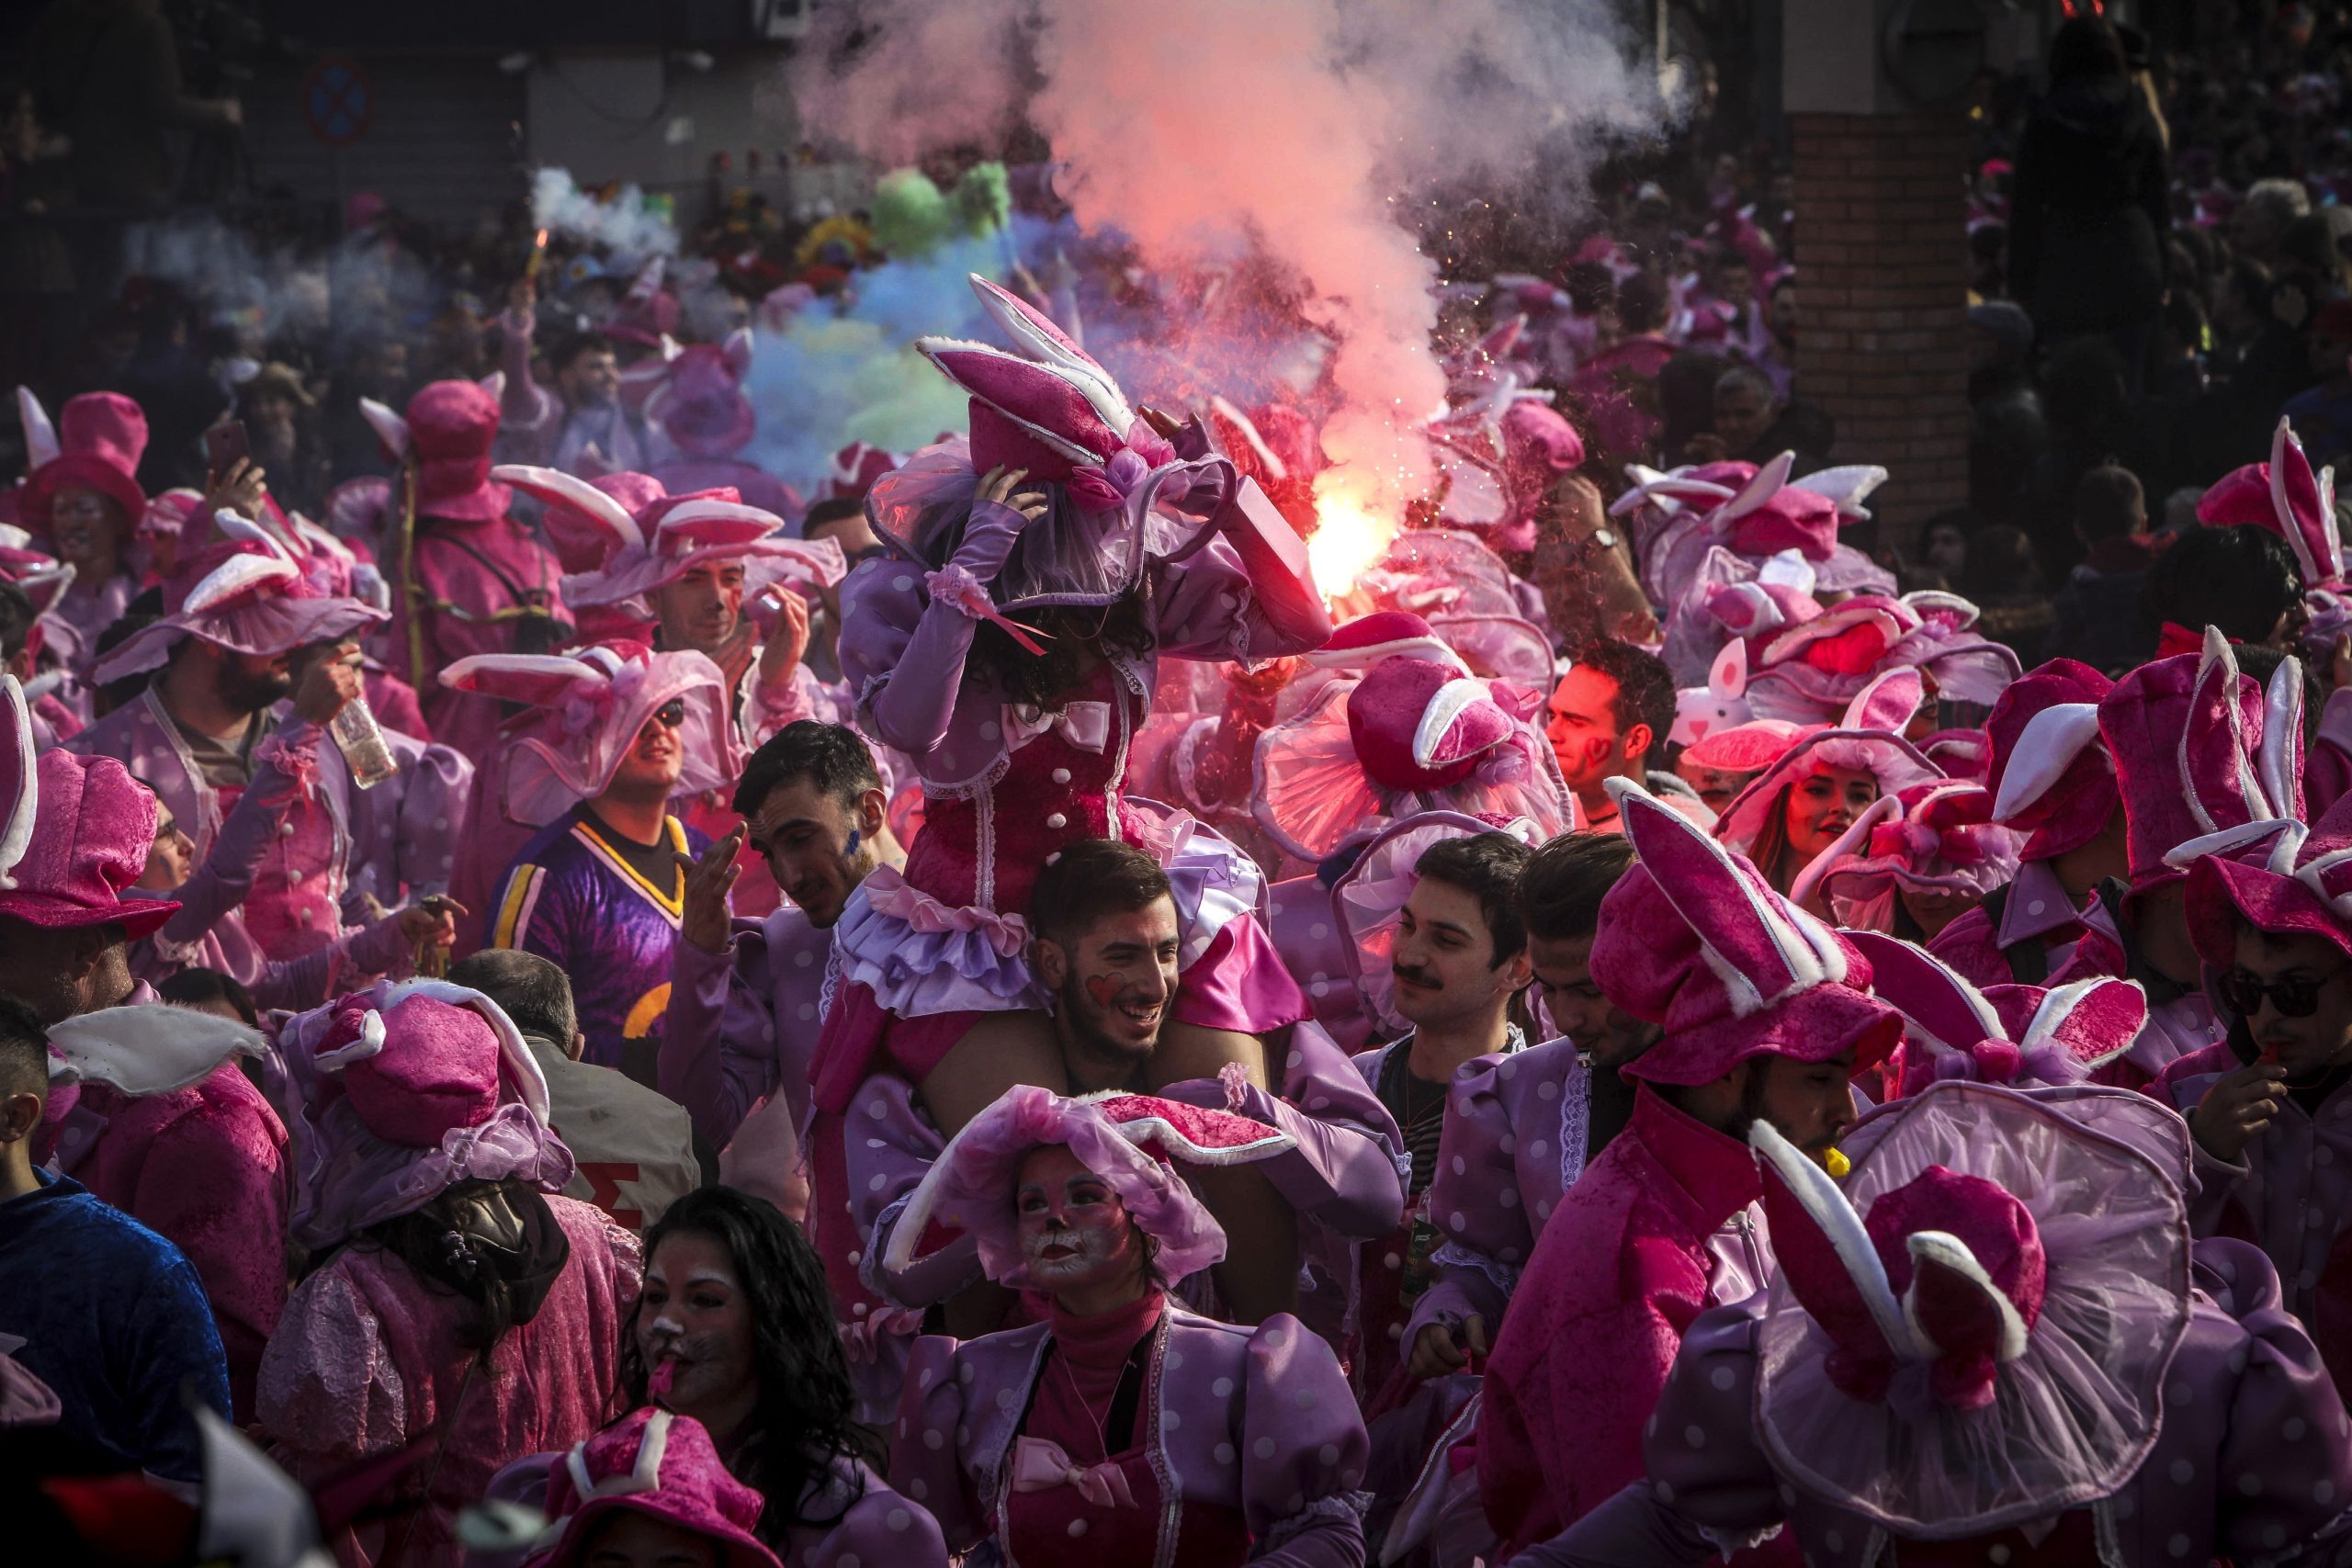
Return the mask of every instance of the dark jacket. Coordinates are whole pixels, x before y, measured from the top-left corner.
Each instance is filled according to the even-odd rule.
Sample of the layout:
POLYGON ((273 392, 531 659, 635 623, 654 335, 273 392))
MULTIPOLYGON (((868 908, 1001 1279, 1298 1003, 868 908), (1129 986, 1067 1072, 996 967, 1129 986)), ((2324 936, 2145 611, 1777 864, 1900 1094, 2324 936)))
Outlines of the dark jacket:
POLYGON ((2169 225, 2166 156, 2158 127, 2142 94, 2127 81, 2117 80, 2063 85, 2037 107, 2021 139, 2015 175, 2009 248, 2011 292, 2033 315, 2041 339, 2104 331, 2151 320, 2161 306, 2165 276, 2162 238, 2169 225))

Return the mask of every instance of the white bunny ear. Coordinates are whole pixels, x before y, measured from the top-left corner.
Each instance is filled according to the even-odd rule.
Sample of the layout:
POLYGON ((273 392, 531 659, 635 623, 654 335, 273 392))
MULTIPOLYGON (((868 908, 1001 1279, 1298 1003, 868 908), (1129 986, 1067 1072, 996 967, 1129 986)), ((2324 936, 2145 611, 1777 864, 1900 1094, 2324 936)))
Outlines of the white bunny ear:
POLYGON ((1760 1162, 1792 1199, 1804 1218, 1815 1225, 1849 1277, 1852 1288, 1888 1348, 1899 1357, 1907 1354, 1917 1342, 1862 1218, 1831 1177, 1766 1121, 1758 1119, 1749 1130, 1748 1142, 1760 1162))
POLYGON ((1869 515, 1862 502, 1891 476, 1886 468, 1874 465, 1850 465, 1821 469, 1793 481, 1795 488, 1824 496, 1834 503, 1841 515, 1850 520, 1862 520, 1869 515))
POLYGON ((0 675, 0 789, 7 793, 0 801, 0 890, 17 886, 12 874, 30 847, 38 808, 38 772, 28 696, 14 675, 0 675))
POLYGON ((664 333, 661 335, 660 345, 661 358, 665 362, 674 361, 683 352, 683 348, 671 334, 664 333))
POLYGON ((183 604, 183 614, 195 615, 206 612, 266 581, 295 580, 300 574, 293 564, 284 558, 242 553, 230 557, 198 582, 188 593, 183 604))
POLYGON ((484 392, 495 402, 503 403, 505 385, 505 377, 503 369, 494 371, 483 378, 480 384, 484 392))
POLYGON ((544 503, 565 505, 582 513, 610 533, 622 547, 643 547, 645 541, 639 525, 619 501, 580 478, 556 469, 519 464, 494 466, 488 476, 493 480, 521 489, 544 503))
POLYGON ((262 1056, 264 1048, 259 1032, 243 1024, 208 1012, 171 1006, 137 1005, 115 1007, 74 1017, 49 1028, 50 1045, 62 1057, 62 1065, 52 1063, 51 1077, 104 1083, 135 1096, 149 1096, 184 1088, 205 1078, 232 1055, 262 1056))
POLYGON ((721 355, 739 379, 748 375, 752 362, 754 342, 751 327, 740 327, 727 336, 721 345, 721 355))
POLYGON ((1710 692, 1719 699, 1729 700, 1743 698, 1748 678, 1748 666, 1745 640, 1734 637, 1717 656, 1710 669, 1708 682, 1710 692))
POLYGON ((223 509, 215 513, 215 526, 223 538, 261 544, 277 558, 289 564, 295 564, 293 556, 284 544, 270 531, 236 513, 223 509))
POLYGON ((2034 715, 2025 727, 2008 758, 1994 807, 1993 820, 2008 822, 2041 798, 2064 774, 2086 748, 2099 742, 2098 705, 2092 703, 2055 704, 2034 715))
POLYGON ((379 401, 363 397, 358 401, 359 410, 384 446, 396 460, 405 460, 412 445, 408 423, 402 416, 379 401))
POLYGON ((1727 525, 1757 510, 1786 486, 1794 460, 1794 451, 1784 451, 1763 466, 1747 486, 1721 507, 1714 516, 1717 524, 1727 525))
POLYGON ((53 424, 37 396, 29 388, 19 386, 16 391, 19 415, 28 454, 28 471, 38 468, 57 458, 61 449, 58 436, 53 424))
POLYGON ((2303 668, 2300 659, 2289 654, 2273 672, 2266 690, 2264 731, 2257 760, 2258 778, 2274 818, 2301 819, 2301 814, 2300 795, 2302 772, 2303 668))
POLYGON ((1792 547, 1777 553, 1767 560, 1758 570, 1758 579, 1760 582, 1787 588, 1810 597, 1817 583, 1817 570, 1799 550, 1792 547))

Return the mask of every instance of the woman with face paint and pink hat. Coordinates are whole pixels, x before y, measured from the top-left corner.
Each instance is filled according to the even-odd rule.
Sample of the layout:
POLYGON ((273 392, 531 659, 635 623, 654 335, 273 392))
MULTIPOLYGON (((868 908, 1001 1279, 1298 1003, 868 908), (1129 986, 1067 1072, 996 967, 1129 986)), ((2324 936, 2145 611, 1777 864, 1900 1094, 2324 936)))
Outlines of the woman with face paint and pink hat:
POLYGON ((1250 1329, 1200 1317, 1176 1302, 1172 1287, 1225 1255, 1226 1235, 1187 1183, 1182 1168, 1256 1160, 1286 1146, 1289 1135, 1243 1116, 1134 1095, 1070 1100, 1024 1085, 968 1122, 932 1169, 896 1234, 899 1247, 942 1222, 971 1235, 989 1279, 1035 1294, 1045 1321, 962 1343, 938 1337, 917 1341, 893 1438, 892 1482, 935 1514, 952 1549, 994 1548, 1002 1561, 1046 1564, 1155 1562, 1183 1568, 1250 1562, 1333 1568, 1362 1562, 1365 1432, 1345 1375, 1326 1343, 1284 1314, 1250 1329))

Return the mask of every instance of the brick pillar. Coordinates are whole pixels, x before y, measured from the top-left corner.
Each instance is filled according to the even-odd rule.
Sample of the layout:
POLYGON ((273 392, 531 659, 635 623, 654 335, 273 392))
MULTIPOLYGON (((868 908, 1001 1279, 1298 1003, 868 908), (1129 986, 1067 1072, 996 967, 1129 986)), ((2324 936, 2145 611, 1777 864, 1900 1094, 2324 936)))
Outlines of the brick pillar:
POLYGON ((1955 113, 1802 113, 1793 115, 1799 314, 1795 385, 1800 398, 1826 411, 1836 420, 1836 461, 1883 465, 1893 476, 1871 503, 1890 542, 1909 543, 1927 516, 1966 503, 1968 416, 1966 398, 1964 183, 1968 149, 1967 122, 1955 113))

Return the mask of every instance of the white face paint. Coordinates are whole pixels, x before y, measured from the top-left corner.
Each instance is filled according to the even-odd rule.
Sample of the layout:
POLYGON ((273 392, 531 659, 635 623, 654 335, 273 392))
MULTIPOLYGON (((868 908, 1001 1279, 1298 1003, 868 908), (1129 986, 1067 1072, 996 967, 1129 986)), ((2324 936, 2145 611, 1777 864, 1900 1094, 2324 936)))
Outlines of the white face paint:
POLYGON ((1070 1281, 1091 1274, 1107 1259, 1125 1251, 1125 1235, 1096 1228, 1050 1228, 1023 1236, 1023 1248, 1032 1279, 1043 1285, 1070 1281))

